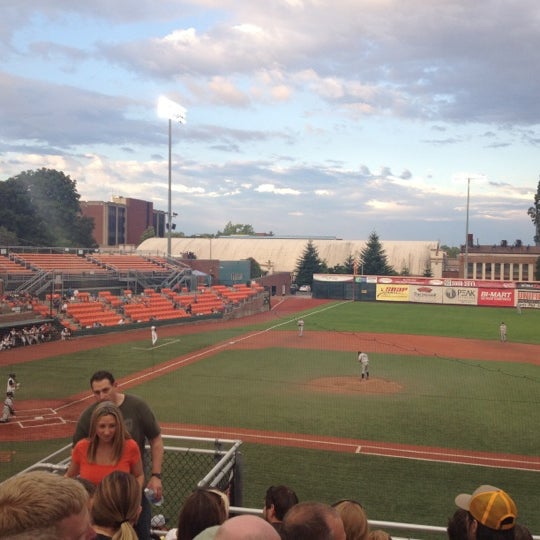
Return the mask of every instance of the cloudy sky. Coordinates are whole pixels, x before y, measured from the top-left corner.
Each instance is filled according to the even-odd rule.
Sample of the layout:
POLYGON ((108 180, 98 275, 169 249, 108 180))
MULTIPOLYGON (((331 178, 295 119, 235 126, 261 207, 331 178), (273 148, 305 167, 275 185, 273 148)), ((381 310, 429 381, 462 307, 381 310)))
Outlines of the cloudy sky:
POLYGON ((25 170, 45 167, 61 170, 75 179, 82 200, 108 200, 115 195, 153 200, 155 208, 167 211, 168 121, 157 116, 157 99, 162 94, 187 108, 187 123, 172 125, 172 206, 178 230, 187 234, 216 233, 229 221, 252 225, 257 232, 273 232, 277 235, 334 236, 346 239, 364 239, 375 230, 382 240, 439 240, 443 244, 462 245, 466 230, 467 184, 470 177, 470 231, 482 245, 519 239, 530 244, 535 230, 527 214, 537 188, 540 171, 540 3, 536 0, 245 0, 2 0, 0 31, 0 181, 25 170))

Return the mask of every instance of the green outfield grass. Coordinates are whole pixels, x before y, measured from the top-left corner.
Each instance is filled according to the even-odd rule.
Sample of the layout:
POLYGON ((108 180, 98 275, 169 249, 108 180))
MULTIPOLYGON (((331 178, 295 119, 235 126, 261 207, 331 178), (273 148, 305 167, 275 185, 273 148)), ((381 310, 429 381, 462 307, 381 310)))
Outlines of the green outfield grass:
MULTIPOLYGON (((354 351, 285 349, 277 347, 260 350, 228 350, 217 345, 268 325, 247 325, 242 328, 200 333, 195 325, 193 334, 159 339, 168 345, 148 351, 148 340, 135 342, 1 368, 6 374, 13 368, 23 385, 19 398, 65 398, 88 389, 88 377, 97 369, 110 369, 118 378, 215 344, 214 355, 129 390, 149 401, 161 421, 230 426, 485 451, 537 455, 540 441, 537 424, 540 416, 540 369, 529 364, 457 360, 450 357, 423 357, 370 353, 372 377, 400 383, 400 392, 384 395, 337 395, 311 390, 310 381, 323 377, 359 375, 354 351)), ((538 473, 444 464, 245 444, 245 505, 259 507, 268 485, 284 482, 297 489, 302 499, 334 500, 349 496, 363 501, 371 518, 443 525, 454 510, 453 497, 457 492, 473 490, 482 482, 505 487, 516 499, 525 523, 540 533, 537 498, 538 473)), ((303 313, 307 331, 335 331, 338 340, 341 332, 362 332, 422 334, 498 340, 498 324, 505 319, 510 340, 539 343, 540 313, 525 310, 522 315, 508 309, 357 303, 334 303, 303 313)), ((2 451, 15 451, 12 461, 1 465, 0 478, 6 478, 49 452, 51 445, 63 446, 64 441, 32 443, 2 443, 2 451)), ((296 330, 296 315, 272 323, 273 331, 296 330)))

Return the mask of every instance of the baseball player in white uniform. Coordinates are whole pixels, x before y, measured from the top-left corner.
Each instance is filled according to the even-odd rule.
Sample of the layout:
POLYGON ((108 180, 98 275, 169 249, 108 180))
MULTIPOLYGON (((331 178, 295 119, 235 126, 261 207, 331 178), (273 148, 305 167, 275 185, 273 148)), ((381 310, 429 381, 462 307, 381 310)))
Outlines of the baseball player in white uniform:
POLYGON ((152 326, 151 329, 151 335, 152 345, 153 347, 156 343, 158 339, 157 331, 155 326, 152 326))
POLYGON ((358 351, 358 361, 361 365, 361 379, 364 380, 364 379, 368 380, 369 378, 369 359, 367 353, 360 351, 358 351))
POLYGON ((13 395, 20 387, 20 383, 18 383, 16 379, 16 375, 14 373, 10 373, 8 376, 6 391, 7 392, 11 392, 13 395))

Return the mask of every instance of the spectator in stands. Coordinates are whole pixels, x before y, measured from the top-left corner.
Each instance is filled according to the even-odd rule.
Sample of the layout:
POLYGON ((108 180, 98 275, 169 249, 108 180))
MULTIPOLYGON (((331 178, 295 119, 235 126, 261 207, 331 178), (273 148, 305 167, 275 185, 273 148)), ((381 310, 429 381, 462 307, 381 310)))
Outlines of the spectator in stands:
POLYGON ((346 536, 342 519, 336 509, 326 504, 317 502, 303 502, 294 506, 288 511, 283 520, 282 537, 286 540, 346 540, 346 536))
POLYGON ((103 478, 96 490, 92 508, 93 528, 97 534, 96 539, 133 540, 139 539, 133 527, 137 521, 141 511, 141 499, 142 493, 139 484, 132 475, 119 471, 114 471, 103 478))
MULTIPOLYGON (((152 517, 151 522, 151 528, 152 532, 151 536, 152 540, 160 540, 165 537, 165 536, 169 530, 167 526, 167 518, 162 514, 157 514, 152 517), (155 533, 153 531, 159 531, 155 533)), ((173 537, 176 538, 176 536, 173 537)))
POLYGON ((466 510, 459 508, 448 521, 447 530, 448 540, 468 540, 467 521, 468 512, 466 510))
POLYGON ((369 533, 369 528, 366 514, 361 504, 354 500, 347 499, 336 502, 332 505, 338 512, 343 522, 346 535, 346 540, 367 540, 369 533))
POLYGON ((508 494, 502 490, 493 486, 482 485, 471 494, 460 494, 455 498, 455 502, 458 507, 467 511, 467 528, 469 540, 513 540, 517 514, 517 508, 514 502, 508 494))
POLYGON ((117 469, 133 475, 139 483, 142 492, 144 480, 144 474, 140 450, 136 442, 127 431, 120 409, 111 402, 102 402, 94 410, 91 417, 88 437, 79 440, 73 449, 71 461, 65 476, 72 477, 81 476, 98 485, 105 476, 117 469))
POLYGON ((42 471, 34 471, 18 475, 7 480, 1 484, 0 495, 0 538, 7 540, 28 540, 36 538, 47 540, 89 540, 96 536, 91 526, 88 505, 88 496, 83 486, 75 480, 42 471))
POLYGON ((215 536, 215 540, 250 540, 254 538, 258 540, 279 540, 280 537, 276 530, 266 521, 258 516, 248 515, 240 515, 227 520, 218 528, 215 536))
MULTIPOLYGON (((90 383, 91 388, 97 402, 109 400, 116 404, 120 409, 130 433, 133 438, 138 444, 146 470, 152 471, 146 486, 153 491, 158 501, 162 496, 161 468, 163 460, 163 443, 160 428, 152 411, 144 401, 137 397, 130 394, 125 394, 118 391, 118 385, 113 375, 107 371, 98 371, 91 376, 90 383), (147 439, 150 447, 151 462, 144 462, 148 456, 143 452, 147 439)), ((148 540, 150 536, 151 509, 150 504, 146 497, 142 497, 142 511, 136 529, 141 540, 148 540)), ((87 408, 80 417, 73 437, 74 444, 83 438, 88 436, 91 416, 96 404, 87 408)))
POLYGON ((192 540, 200 533, 211 526, 220 525, 228 518, 229 507, 228 500, 225 494, 213 489, 196 489, 187 498, 181 508, 178 519, 178 525, 176 529, 171 529, 166 536, 166 540, 192 540))
POLYGON ((299 502, 298 498, 295 492, 286 486, 282 485, 270 486, 266 492, 263 511, 263 516, 280 534, 281 532, 283 519, 288 510, 293 506, 299 502))

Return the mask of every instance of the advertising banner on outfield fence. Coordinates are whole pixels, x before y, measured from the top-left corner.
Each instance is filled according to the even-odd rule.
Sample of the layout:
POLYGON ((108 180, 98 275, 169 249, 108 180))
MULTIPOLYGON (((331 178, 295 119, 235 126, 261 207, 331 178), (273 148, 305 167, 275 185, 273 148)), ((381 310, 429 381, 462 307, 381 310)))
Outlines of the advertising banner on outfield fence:
POLYGON ((410 286, 410 302, 427 303, 443 303, 443 288, 439 286, 440 287, 435 287, 425 285, 421 286, 410 286))
POLYGON ((487 288, 492 288, 513 289, 517 288, 515 282, 509 281, 478 280, 470 279, 444 279, 444 285, 450 287, 464 287, 487 288))
POLYGON ((515 290, 493 289, 480 289, 478 299, 478 305, 484 306, 514 307, 514 294, 515 290))
POLYGON ((527 308, 540 309, 540 291, 526 290, 517 290, 517 304, 522 308, 527 308))
POLYGON ((533 283, 529 282, 517 282, 516 284, 516 288, 519 289, 525 289, 540 290, 540 283, 538 282, 533 283))
POLYGON ((409 285, 385 284, 377 284, 376 289, 376 301, 394 301, 405 302, 409 301, 409 285))
POLYGON ((325 282, 353 282, 353 276, 346 274, 314 274, 313 279, 318 281, 325 282))
POLYGON ((444 287, 443 300, 443 304, 470 305, 477 305, 478 289, 474 288, 454 287, 444 287))
POLYGON ((382 284, 398 284, 421 285, 434 285, 439 286, 443 285, 443 280, 435 278, 430 278, 407 276, 381 276, 377 278, 377 283, 382 284))

